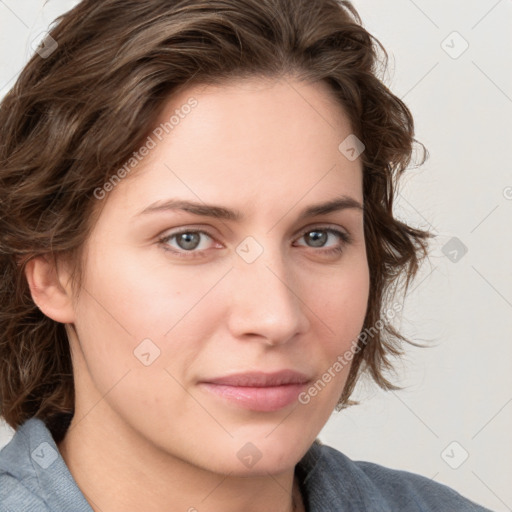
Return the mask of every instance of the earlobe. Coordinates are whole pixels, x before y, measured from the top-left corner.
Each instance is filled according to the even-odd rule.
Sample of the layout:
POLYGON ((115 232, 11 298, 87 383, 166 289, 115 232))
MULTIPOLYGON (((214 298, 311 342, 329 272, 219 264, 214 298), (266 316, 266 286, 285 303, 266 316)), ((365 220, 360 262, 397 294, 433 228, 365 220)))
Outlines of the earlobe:
POLYGON ((71 289, 65 275, 60 274, 55 261, 52 261, 50 257, 46 255, 40 255, 32 259, 26 264, 25 273, 32 297, 35 303, 42 312, 48 317, 60 323, 74 323, 75 319, 71 289))

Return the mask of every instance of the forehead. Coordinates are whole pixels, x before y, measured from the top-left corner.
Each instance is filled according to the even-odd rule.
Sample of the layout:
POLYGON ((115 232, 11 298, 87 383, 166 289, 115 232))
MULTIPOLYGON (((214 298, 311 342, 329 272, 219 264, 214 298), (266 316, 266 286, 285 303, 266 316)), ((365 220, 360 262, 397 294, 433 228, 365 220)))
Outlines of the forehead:
POLYGON ((308 195, 311 203, 330 194, 336 196, 344 193, 362 201, 360 160, 348 160, 338 147, 352 132, 351 123, 327 84, 323 82, 309 83, 288 79, 246 79, 219 85, 198 85, 180 91, 165 104, 151 134, 154 146, 137 166, 136 171, 116 187, 115 194, 135 209, 150 201, 163 200, 170 197, 180 197, 212 203, 228 202, 234 207, 245 209, 251 206, 273 208, 277 205, 299 200, 308 195))

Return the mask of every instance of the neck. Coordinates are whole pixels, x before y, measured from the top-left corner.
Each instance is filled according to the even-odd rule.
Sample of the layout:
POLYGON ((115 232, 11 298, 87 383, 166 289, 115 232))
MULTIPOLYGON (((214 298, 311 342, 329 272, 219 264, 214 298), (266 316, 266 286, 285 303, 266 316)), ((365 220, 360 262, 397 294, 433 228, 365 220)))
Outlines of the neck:
POLYGON ((270 509, 277 512, 304 511, 300 489, 293 470, 276 475, 238 476, 215 473, 191 464, 159 449, 120 422, 113 421, 112 413, 101 403, 86 415, 75 414, 67 433, 58 447, 74 479, 95 512, 110 512, 118 510, 144 510, 148 512, 160 512, 164 510, 181 510, 191 512, 235 512, 242 510, 253 512, 266 512, 270 509))

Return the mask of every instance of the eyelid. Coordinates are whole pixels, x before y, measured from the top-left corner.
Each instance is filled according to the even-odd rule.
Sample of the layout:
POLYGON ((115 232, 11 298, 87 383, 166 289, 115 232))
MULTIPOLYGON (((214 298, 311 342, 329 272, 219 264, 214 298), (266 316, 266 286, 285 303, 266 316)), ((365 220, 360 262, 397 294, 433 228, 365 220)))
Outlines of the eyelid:
POLYGON ((211 248, 200 250, 195 250, 189 251, 172 248, 169 246, 170 240, 184 233, 195 233, 208 236, 212 241, 213 245, 220 244, 215 236, 205 229, 191 226, 180 227, 175 230, 167 231, 158 237, 158 245, 161 246, 164 251, 172 256, 190 261, 205 259, 210 253, 211 248))
POLYGON ((315 223, 311 224, 300 229, 295 236, 295 238, 300 237, 307 233, 316 229, 321 230, 329 230, 338 232, 343 234, 350 238, 351 236, 348 230, 339 225, 329 224, 315 223))
MULTIPOLYGON (((347 238, 351 238, 350 233, 344 228, 338 225, 329 224, 325 225, 321 223, 313 223, 302 228, 293 235, 294 237, 293 241, 303 236, 307 233, 316 229, 324 230, 331 229, 329 230, 344 234, 347 238)), ((181 228, 174 228, 177 230, 164 231, 161 235, 157 236, 159 240, 171 238, 180 234, 192 232, 204 234, 215 240, 216 240, 216 236, 203 227, 191 225, 189 226, 185 226, 181 228)))
MULTIPOLYGON (((293 243, 311 231, 322 230, 338 236, 342 240, 339 244, 325 248, 320 247, 316 248, 304 245, 299 246, 309 248, 316 252, 327 254, 337 252, 342 252, 345 246, 352 243, 353 239, 349 232, 345 229, 338 225, 332 225, 312 224, 303 228, 294 236, 293 243)), ((169 232, 165 232, 159 236, 158 240, 165 250, 179 257, 183 257, 191 259, 205 257, 209 249, 186 251, 184 250, 170 249, 167 244, 169 240, 184 233, 194 233, 206 235, 215 243, 219 244, 218 239, 207 230, 202 228, 190 226, 186 226, 169 232)))
POLYGON ((306 245, 300 245, 303 247, 309 248, 316 252, 325 254, 336 253, 336 252, 340 253, 344 250, 346 246, 353 243, 353 237, 347 230, 337 225, 336 226, 328 225, 327 226, 321 225, 314 225, 303 229, 295 240, 298 240, 308 233, 317 230, 322 231, 326 231, 327 233, 336 235, 340 239, 340 243, 333 246, 322 247, 318 248, 310 247, 306 245))
MULTIPOLYGON (((205 235, 210 238, 214 242, 219 243, 214 235, 207 230, 202 228, 194 227, 185 227, 183 228, 176 228, 176 231, 165 232, 158 237, 158 241, 163 243, 185 233, 195 233, 205 235)), ((204 252, 205 250, 201 251, 193 251, 198 253, 200 252, 204 252)), ((193 252, 192 250, 188 252, 193 252)))

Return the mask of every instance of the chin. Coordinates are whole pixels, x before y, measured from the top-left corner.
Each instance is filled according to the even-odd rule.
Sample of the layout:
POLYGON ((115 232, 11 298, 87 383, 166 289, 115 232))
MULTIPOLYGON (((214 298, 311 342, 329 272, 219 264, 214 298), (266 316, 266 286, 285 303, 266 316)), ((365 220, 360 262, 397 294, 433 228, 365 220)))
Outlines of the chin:
POLYGON ((275 431, 269 434, 272 430, 267 429, 263 431, 249 429, 242 435, 237 435, 224 446, 214 455, 218 462, 218 473, 230 473, 237 476, 267 476, 271 473, 275 475, 289 471, 294 468, 313 442, 316 436, 312 434, 305 434, 303 429, 297 428, 292 433, 290 428, 280 431, 278 427, 275 431))
POLYGON ((269 474, 274 476, 291 471, 299 461, 302 454, 299 454, 295 453, 279 454, 277 456, 266 453, 256 454, 252 455, 246 454, 240 460, 237 458, 222 458, 222 454, 219 454, 220 459, 214 467, 210 467, 209 470, 220 474, 243 478, 246 477, 268 477, 269 474))

